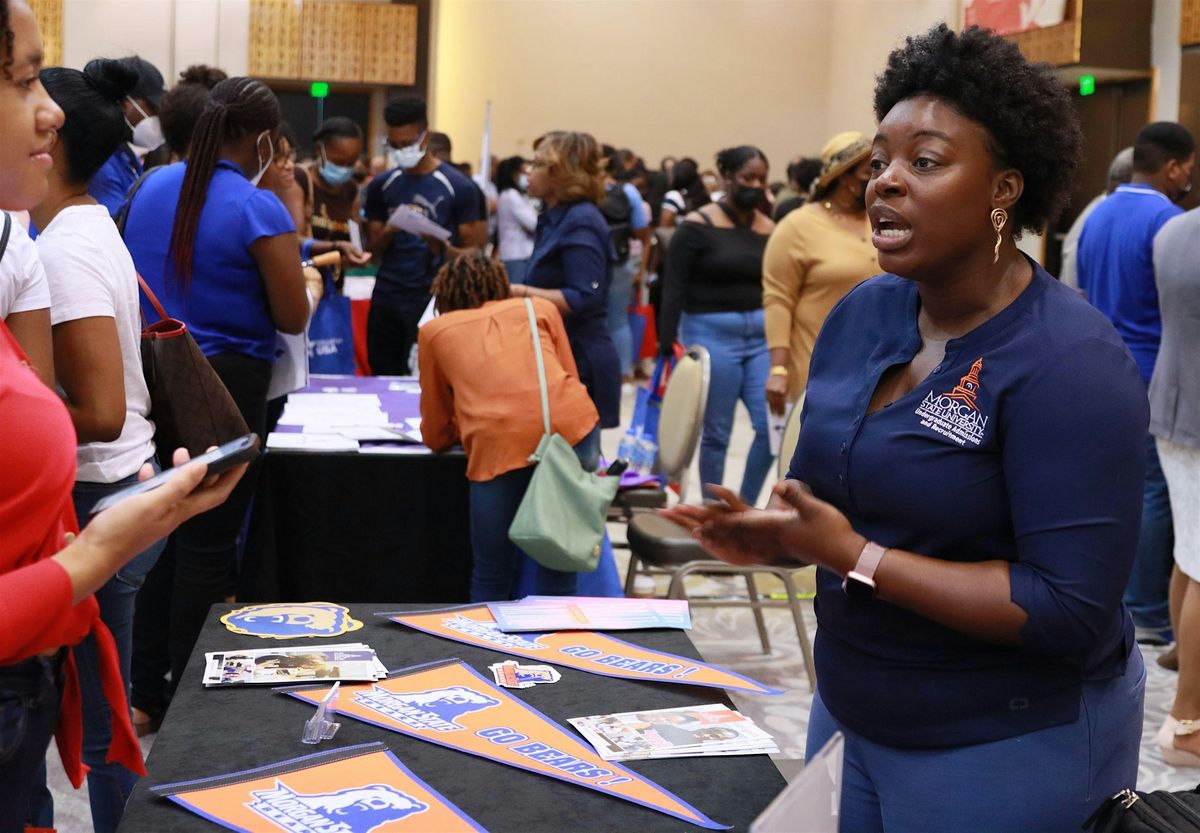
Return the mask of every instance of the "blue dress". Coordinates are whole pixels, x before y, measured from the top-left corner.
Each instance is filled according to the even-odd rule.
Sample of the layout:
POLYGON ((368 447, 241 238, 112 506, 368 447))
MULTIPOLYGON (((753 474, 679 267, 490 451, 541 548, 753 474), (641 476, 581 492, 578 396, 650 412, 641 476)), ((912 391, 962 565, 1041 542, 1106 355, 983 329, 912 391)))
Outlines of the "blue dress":
POLYGON ((563 319, 581 379, 598 410, 602 428, 619 426, 621 377, 618 357, 608 329, 606 304, 615 256, 608 225, 597 206, 587 201, 557 205, 543 212, 539 218, 533 252, 529 260, 525 283, 533 287, 562 290, 570 311, 563 319))

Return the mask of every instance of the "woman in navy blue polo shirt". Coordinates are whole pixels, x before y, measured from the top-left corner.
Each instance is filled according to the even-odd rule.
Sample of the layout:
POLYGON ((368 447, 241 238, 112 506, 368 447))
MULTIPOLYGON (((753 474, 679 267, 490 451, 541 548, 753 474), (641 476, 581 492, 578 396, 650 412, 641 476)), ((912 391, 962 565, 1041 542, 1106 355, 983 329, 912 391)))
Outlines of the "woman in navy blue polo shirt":
MULTIPOLYGON (((256 186, 272 163, 281 115, 277 98, 263 83, 246 78, 231 78, 217 84, 197 124, 186 161, 151 172, 132 198, 124 238, 137 268, 170 314, 184 321, 234 399, 251 429, 265 435, 266 404, 277 330, 297 334, 306 327, 309 311, 293 220, 276 194, 256 186)), ((134 706, 152 716, 165 708, 167 658, 176 685, 210 606, 225 597, 238 537, 256 481, 253 468, 226 504, 180 527, 137 597, 132 674, 134 706)), ((142 310, 149 321, 158 316, 143 297, 142 310)))
POLYGON ((607 298, 615 256, 607 223, 597 206, 604 194, 604 177, 599 145, 589 133, 553 132, 539 139, 529 178, 528 195, 542 199, 546 207, 539 218, 533 252, 529 260, 524 284, 512 285, 513 297, 530 296, 549 299, 562 314, 580 377, 599 412, 602 428, 616 427, 619 423, 621 377, 618 356, 607 326, 607 298))
POLYGON ((1052 221, 1067 198, 1082 140, 1068 93, 1046 68, 1026 63, 1015 45, 974 26, 958 36, 942 24, 893 52, 874 92, 879 127, 873 145, 867 204, 883 274, 858 286, 833 309, 815 345, 801 435, 790 470, 766 511, 755 511, 725 491, 723 507, 677 509, 670 517, 691 527, 708 549, 728 561, 818 565, 817 679, 808 737, 810 755, 838 729, 846 738, 841 831, 1028 833, 1076 829, 1106 796, 1136 782, 1145 671, 1121 597, 1136 552, 1148 407, 1138 370, 1110 323, 1019 251, 1013 237, 1052 221))

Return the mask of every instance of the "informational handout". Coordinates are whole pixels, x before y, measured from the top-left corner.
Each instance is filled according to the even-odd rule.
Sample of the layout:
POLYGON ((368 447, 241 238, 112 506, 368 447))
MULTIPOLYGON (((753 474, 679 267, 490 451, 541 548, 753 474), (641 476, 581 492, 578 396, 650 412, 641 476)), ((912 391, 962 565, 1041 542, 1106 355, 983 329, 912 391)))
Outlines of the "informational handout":
POLYGON ((529 596, 515 602, 490 603, 488 606, 500 630, 507 633, 573 630, 618 630, 652 628, 692 628, 687 600, 624 598, 542 596, 529 596))
POLYGON ((449 240, 452 235, 450 231, 429 219, 426 215, 406 205, 401 205, 389 216, 388 225, 400 230, 419 236, 428 235, 442 241, 449 240))
POLYGON ((280 432, 272 432, 268 435, 267 444, 268 449, 295 451, 329 452, 359 451, 359 442, 339 434, 280 432))

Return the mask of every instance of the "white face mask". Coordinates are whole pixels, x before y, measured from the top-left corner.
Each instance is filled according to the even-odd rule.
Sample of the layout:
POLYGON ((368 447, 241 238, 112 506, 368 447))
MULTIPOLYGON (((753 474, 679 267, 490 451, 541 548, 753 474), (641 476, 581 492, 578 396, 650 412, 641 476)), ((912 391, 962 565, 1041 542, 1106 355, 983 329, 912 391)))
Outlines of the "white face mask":
POLYGON ((260 145, 265 137, 267 139, 268 149, 268 154, 265 162, 260 162, 260 170, 249 180, 256 188, 273 161, 274 153, 274 144, 271 140, 271 135, 269 131, 264 131, 256 141, 256 154, 261 159, 260 145))
POLYGON ((392 165, 403 170, 411 169, 421 162, 425 155, 425 149, 420 146, 425 137, 424 131, 416 142, 403 148, 389 148, 389 157, 392 165))
POLYGON ((132 98, 127 99, 143 117, 136 126, 132 126, 132 144, 148 151, 156 149, 165 142, 158 116, 149 116, 141 106, 132 98))

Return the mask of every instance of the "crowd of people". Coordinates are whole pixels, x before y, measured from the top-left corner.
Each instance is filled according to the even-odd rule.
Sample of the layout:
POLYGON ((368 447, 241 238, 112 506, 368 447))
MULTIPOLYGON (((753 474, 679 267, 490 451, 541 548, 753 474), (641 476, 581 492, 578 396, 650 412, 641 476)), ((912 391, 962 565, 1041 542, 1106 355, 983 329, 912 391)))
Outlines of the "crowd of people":
MULTIPOLYGON (((1177 699, 1158 739, 1168 763, 1200 767, 1200 578, 1200 521, 1189 507, 1200 483, 1200 380, 1186 356, 1194 345, 1199 215, 1175 204, 1190 188, 1196 143, 1179 124, 1150 123, 1114 162, 1109 192, 1089 204, 1066 239, 1063 282, 1016 248, 1021 233, 1043 231, 1064 209, 1083 143, 1067 92, 1046 68, 1027 63, 1014 45, 983 30, 930 29, 894 51, 875 87, 876 135, 839 131, 815 156, 792 159, 778 183, 763 152, 749 143, 718 151, 711 169, 692 158, 666 158, 653 170, 635 153, 571 130, 543 134, 524 155, 492 161, 488 178, 452 161, 451 138, 433 129, 424 99, 403 95, 388 102, 383 158, 370 154, 363 126, 337 116, 301 143, 265 83, 205 66, 189 67, 169 90, 157 68, 139 57, 93 60, 81 70, 42 67, 40 33, 24 0, 0 0, 0 438, 7 449, 0 496, 0 833, 54 824, 43 759, 53 734, 72 782, 88 781, 95 830, 113 831, 143 766, 134 728, 161 720, 211 604, 233 595, 242 532, 256 484, 253 464, 212 478, 182 450, 159 448, 140 358, 141 319, 157 317, 138 281, 187 326, 253 432, 265 438, 277 333, 303 333, 320 297, 341 291, 344 267, 377 267, 366 340, 374 374, 420 376, 423 440, 436 452, 461 443, 468 458, 474 601, 513 598, 525 558, 506 535, 533 472, 530 456, 543 433, 539 367, 544 372, 550 421, 589 471, 601 460, 600 430, 620 424, 622 392, 644 372, 629 313, 644 294, 654 306, 658 355, 670 360, 679 342, 707 348, 711 374, 698 458, 707 503, 665 511, 716 556, 732 562, 818 565, 817 686, 807 744, 813 753, 837 730, 846 737, 842 830, 1073 830, 1103 797, 1136 783, 1145 672, 1137 642, 1177 645, 1163 661, 1180 672, 1177 699), (756 508, 772 462, 768 420, 800 406, 805 423, 787 475, 756 508), (724 487, 725 461, 739 401, 754 431, 739 489, 724 487), (100 499, 168 465, 177 469, 166 485, 91 514, 100 499), (404 231, 401 211, 417 211, 449 237, 404 231), (344 265, 321 273, 305 262, 331 251, 344 265)), ((534 593, 573 594, 577 575, 537 567, 534 593)))

